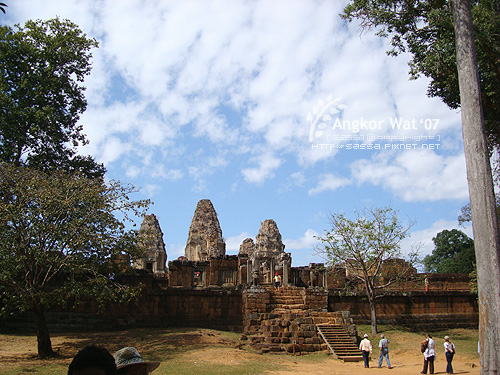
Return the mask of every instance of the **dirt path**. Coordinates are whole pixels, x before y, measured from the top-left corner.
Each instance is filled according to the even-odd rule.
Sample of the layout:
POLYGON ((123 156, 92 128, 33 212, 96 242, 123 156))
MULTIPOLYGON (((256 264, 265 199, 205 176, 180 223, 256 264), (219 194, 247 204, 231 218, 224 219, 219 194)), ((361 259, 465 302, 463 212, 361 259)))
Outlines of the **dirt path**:
MULTIPOLYGON (((307 359, 307 356, 300 357, 284 356, 275 356, 277 363, 285 364, 287 368, 286 370, 268 372, 265 374, 274 375, 310 374, 319 375, 374 374, 381 375, 418 374, 422 371, 423 361, 423 356, 399 353, 390 359, 393 369, 388 369, 384 360, 382 368, 378 368, 378 358, 373 358, 370 364, 371 368, 365 369, 362 362, 349 362, 345 363, 330 356, 322 362, 314 363, 307 359)), ((260 356, 259 354, 254 354, 235 349, 225 351, 222 353, 217 349, 210 348, 206 349, 189 352, 189 359, 193 361, 228 365, 237 365, 260 356)), ((472 362, 467 362, 457 358, 453 363, 455 374, 480 374, 480 370, 477 361, 472 368, 472 362)), ((446 361, 443 354, 442 358, 438 356, 435 365, 435 374, 446 374, 446 361)))
MULTIPOLYGON (((365 369, 362 362, 352 363, 345 363, 332 358, 323 362, 312 365, 311 363, 301 363, 299 359, 285 371, 275 371, 267 373, 273 375, 306 374, 322 375, 371 374, 383 375, 418 374, 422 371, 423 358, 411 357, 397 358, 390 359, 393 369, 387 369, 385 362, 382 368, 377 368, 379 362, 371 360, 370 367, 365 369)), ((480 374, 480 367, 471 367, 471 364, 458 360, 453 360, 454 374, 480 374)), ((443 354, 443 359, 438 359, 435 365, 435 374, 446 374, 446 362, 443 354)))

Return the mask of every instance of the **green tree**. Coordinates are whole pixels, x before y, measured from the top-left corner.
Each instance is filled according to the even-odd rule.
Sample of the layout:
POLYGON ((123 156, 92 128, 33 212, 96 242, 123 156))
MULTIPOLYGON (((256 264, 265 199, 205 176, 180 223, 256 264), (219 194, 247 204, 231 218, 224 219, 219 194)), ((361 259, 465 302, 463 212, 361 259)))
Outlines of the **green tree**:
POLYGON ((48 173, 26 167, 0 162, 0 261, 2 265, 0 276, 0 295, 2 299, 2 313, 6 314, 19 309, 33 312, 37 333, 39 357, 54 356, 44 312, 50 305, 73 298, 77 300, 85 296, 95 298, 101 302, 112 299, 129 298, 138 290, 120 284, 114 275, 119 275, 123 267, 110 260, 127 253, 133 257, 140 255, 136 243, 136 230, 125 230, 125 222, 132 219, 131 215, 142 215, 149 204, 149 200, 131 201, 128 195, 136 191, 135 187, 112 181, 105 184, 101 178, 89 179, 80 174, 71 174, 61 171, 48 173))
POLYGON ((390 207, 378 208, 365 209, 361 212, 356 212, 354 221, 341 214, 330 214, 330 229, 324 231, 324 235, 316 238, 321 242, 316 251, 327 260, 329 266, 343 265, 351 272, 353 276, 362 282, 370 305, 372 334, 377 334, 376 297, 380 290, 409 275, 417 258, 417 252, 412 252, 404 267, 398 272, 392 273, 392 277, 386 278, 380 276, 385 262, 389 264, 393 259, 401 259, 400 241, 408 236, 408 232, 413 223, 403 226, 398 217, 397 212, 390 207))
POLYGON ((83 84, 84 79, 90 72, 91 49, 99 46, 96 40, 87 38, 75 24, 68 20, 51 19, 47 21, 27 21, 23 28, 16 24, 15 29, 8 26, 0 26, 0 161, 17 164, 23 164, 43 170, 62 169, 70 172, 79 171, 89 177, 103 177, 105 168, 90 157, 85 157, 77 154, 76 146, 86 144, 87 140, 78 121, 87 104, 84 94, 85 88, 83 84))
MULTIPOLYGON (((428 96, 441 98, 452 109, 460 107, 460 95, 455 48, 455 34, 450 0, 413 0, 409 1, 393 0, 353 0, 345 7, 341 17, 349 21, 359 19, 363 29, 376 28, 378 36, 391 38, 392 49, 387 53, 394 56, 408 52, 412 57, 409 63, 409 75, 413 79, 423 76, 429 77, 428 96)), ((477 53, 478 69, 480 77, 485 126, 490 149, 500 148, 500 2, 496 0, 471 1, 477 53)))
POLYGON ((471 273, 474 269, 475 260, 474 241, 463 232, 456 229, 444 230, 440 232, 432 239, 434 243, 435 247, 431 255, 427 255, 423 261, 427 272, 454 273, 471 273))

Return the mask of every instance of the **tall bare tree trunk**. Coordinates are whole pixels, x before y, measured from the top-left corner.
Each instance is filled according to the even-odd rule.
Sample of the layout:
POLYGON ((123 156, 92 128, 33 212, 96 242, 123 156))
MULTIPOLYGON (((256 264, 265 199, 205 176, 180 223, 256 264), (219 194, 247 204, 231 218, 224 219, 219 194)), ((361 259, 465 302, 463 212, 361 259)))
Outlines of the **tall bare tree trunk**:
POLYGON ((369 278, 368 274, 365 274, 365 287, 370 307, 371 327, 372 334, 375 335, 378 333, 377 321, 376 310, 376 304, 375 289, 373 285, 373 280, 369 278))
POLYGON ((500 368, 500 357, 497 352, 500 347, 500 245, 494 193, 490 162, 485 133, 475 47, 474 42, 470 0, 452 0, 452 7, 456 39, 456 49, 461 105, 464 150, 466 161, 477 265, 479 304, 479 329, 481 374, 499 374, 500 368))
POLYGON ((371 330, 373 335, 376 335, 378 332, 377 322, 376 311, 376 306, 375 299, 373 298, 369 300, 370 304, 371 322, 371 330))
POLYGON ((34 315, 37 334, 38 352, 38 356, 41 358, 54 357, 55 355, 51 345, 50 335, 45 317, 45 313, 41 302, 38 297, 34 297, 32 303, 32 310, 34 315))

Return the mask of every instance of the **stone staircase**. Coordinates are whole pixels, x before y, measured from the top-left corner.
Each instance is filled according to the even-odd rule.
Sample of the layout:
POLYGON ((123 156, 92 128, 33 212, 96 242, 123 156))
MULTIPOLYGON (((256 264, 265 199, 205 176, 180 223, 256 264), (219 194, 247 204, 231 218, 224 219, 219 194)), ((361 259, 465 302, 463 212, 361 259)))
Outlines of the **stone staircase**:
POLYGON ((303 292, 303 288, 297 288, 283 287, 278 290, 270 287, 270 308, 272 309, 271 313, 298 312, 303 312, 306 308, 305 300, 303 292))
POLYGON ((329 350, 331 351, 335 358, 340 359, 346 362, 362 361, 363 359, 359 349, 352 339, 348 332, 340 325, 322 323, 324 324, 316 324, 319 335, 325 342, 329 350))
POLYGON ((248 291, 245 304, 247 312, 245 323, 244 334, 250 341, 250 345, 255 349, 263 353, 284 351, 289 353, 304 352, 327 351, 331 350, 335 357, 345 360, 358 360, 354 354, 360 355, 360 350, 352 351, 352 347, 356 348, 357 331, 348 311, 340 312, 327 312, 327 296, 325 291, 288 286, 283 287, 278 290, 271 286, 262 286, 248 291), (342 335, 337 335, 343 340, 335 343, 321 336, 321 332, 328 335, 325 331, 317 330, 317 324, 337 326, 342 329, 342 335), (345 350, 340 349, 344 346, 345 350))

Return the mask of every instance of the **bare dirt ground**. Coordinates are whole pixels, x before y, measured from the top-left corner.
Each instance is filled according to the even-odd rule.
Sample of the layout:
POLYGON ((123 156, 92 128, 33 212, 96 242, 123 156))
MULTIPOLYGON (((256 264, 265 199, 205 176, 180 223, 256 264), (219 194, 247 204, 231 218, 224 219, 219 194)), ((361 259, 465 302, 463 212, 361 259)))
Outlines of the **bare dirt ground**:
MULTIPOLYGON (((106 347, 111 353, 132 342, 141 352, 168 360, 174 356, 178 359, 200 364, 237 365, 264 358, 286 365, 286 370, 266 372, 273 375, 302 374, 362 374, 375 373, 380 375, 395 374, 418 374, 422 370, 423 358, 418 350, 410 353, 404 348, 391 351, 390 358, 393 369, 388 369, 384 361, 382 368, 377 368, 378 356, 375 352, 369 368, 365 369, 362 362, 345 363, 325 354, 325 358, 317 361, 308 360, 307 356, 275 355, 262 355, 243 349, 237 335, 229 336, 224 332, 202 329, 162 331, 159 335, 152 335, 150 330, 136 330, 116 332, 52 335, 53 348, 61 355, 57 360, 44 361, 36 359, 36 337, 29 335, 24 336, 0 334, 0 372, 24 365, 36 364, 42 366, 46 363, 59 363, 67 367, 75 354, 84 346, 92 343, 106 347)), ((477 358, 457 355, 453 363, 455 374, 480 374, 477 358)), ((437 358, 435 366, 435 374, 445 374, 446 364, 444 354, 437 350, 437 358)))

